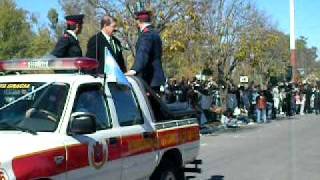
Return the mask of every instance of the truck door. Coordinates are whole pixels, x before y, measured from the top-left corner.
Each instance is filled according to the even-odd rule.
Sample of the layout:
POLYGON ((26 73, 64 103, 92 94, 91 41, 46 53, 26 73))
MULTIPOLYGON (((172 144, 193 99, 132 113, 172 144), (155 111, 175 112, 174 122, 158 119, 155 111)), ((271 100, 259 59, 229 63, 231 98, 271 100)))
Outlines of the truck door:
POLYGON ((152 172, 157 162, 155 134, 153 131, 141 109, 141 107, 138 102, 137 97, 132 90, 132 89, 125 86, 114 83, 110 83, 108 84, 113 100, 117 115, 121 133, 122 151, 121 153, 123 158, 123 167, 122 180, 130 180, 143 179, 149 176, 152 172))
POLYGON ((86 112, 95 115, 96 121, 97 131, 92 134, 69 136, 67 144, 67 167, 68 171, 67 176, 68 179, 81 179, 85 180, 90 179, 107 179, 116 180, 121 178, 121 173, 122 163, 120 151, 120 134, 119 130, 114 129, 109 110, 101 84, 97 83, 98 84, 84 84, 79 86, 71 113, 86 112))

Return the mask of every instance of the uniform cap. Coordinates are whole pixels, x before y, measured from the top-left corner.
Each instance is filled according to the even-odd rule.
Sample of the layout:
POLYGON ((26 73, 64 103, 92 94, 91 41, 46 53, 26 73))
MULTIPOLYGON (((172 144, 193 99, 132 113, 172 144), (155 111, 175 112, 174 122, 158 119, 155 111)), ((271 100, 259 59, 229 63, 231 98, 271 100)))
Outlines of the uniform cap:
POLYGON ((83 22, 84 15, 82 14, 78 15, 70 15, 65 17, 66 20, 68 25, 82 24, 83 22))
POLYGON ((135 13, 136 17, 137 20, 146 21, 150 21, 151 19, 151 11, 150 11, 142 10, 144 11, 140 11, 135 13))

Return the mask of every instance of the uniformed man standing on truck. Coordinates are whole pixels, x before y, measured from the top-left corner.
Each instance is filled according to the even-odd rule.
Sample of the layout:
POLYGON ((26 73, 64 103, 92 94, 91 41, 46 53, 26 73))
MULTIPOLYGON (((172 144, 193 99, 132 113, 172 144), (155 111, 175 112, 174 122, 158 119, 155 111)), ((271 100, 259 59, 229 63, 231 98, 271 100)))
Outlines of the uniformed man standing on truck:
POLYGON ((138 40, 136 44, 136 52, 135 61, 133 67, 125 75, 136 75, 142 78, 155 92, 160 93, 160 86, 165 83, 165 77, 161 62, 162 50, 162 42, 159 33, 155 30, 151 24, 151 12, 147 11, 141 11, 136 14, 136 18, 138 22, 139 32, 139 36, 138 40))
POLYGON ((73 15, 67 16, 65 17, 67 26, 66 30, 63 35, 58 41, 54 49, 51 53, 54 56, 59 58, 66 57, 80 57, 82 56, 82 52, 77 35, 81 33, 84 15, 80 14, 82 15, 73 15))

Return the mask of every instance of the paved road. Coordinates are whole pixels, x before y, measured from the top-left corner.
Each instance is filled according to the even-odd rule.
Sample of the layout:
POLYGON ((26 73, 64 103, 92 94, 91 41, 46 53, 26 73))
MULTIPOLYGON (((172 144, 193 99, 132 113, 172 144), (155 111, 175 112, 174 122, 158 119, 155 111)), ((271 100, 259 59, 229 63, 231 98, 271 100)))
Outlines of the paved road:
POLYGON ((192 179, 203 180, 320 180, 320 116, 312 115, 306 115, 304 116, 297 116, 290 119, 277 120, 267 124, 258 125, 249 129, 215 135, 207 135, 201 137, 201 146, 200 157, 203 161, 202 169, 203 173, 192 179))

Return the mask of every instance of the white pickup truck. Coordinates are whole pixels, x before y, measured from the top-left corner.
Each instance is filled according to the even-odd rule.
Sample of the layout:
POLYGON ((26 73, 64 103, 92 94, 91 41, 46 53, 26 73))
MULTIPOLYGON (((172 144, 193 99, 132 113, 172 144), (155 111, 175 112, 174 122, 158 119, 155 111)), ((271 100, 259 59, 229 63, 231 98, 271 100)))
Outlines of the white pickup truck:
POLYGON ((182 180, 186 171, 201 172, 197 165, 202 162, 196 159, 199 149, 199 127, 197 121, 192 114, 187 112, 173 113, 164 106, 155 94, 146 87, 138 78, 128 76, 129 86, 117 83, 116 78, 100 77, 96 75, 82 72, 96 68, 97 64, 95 60, 84 58, 74 58, 72 59, 36 60, 0 61, 0 70, 7 73, 0 77, 0 180, 55 179, 91 180, 96 179, 125 180, 142 180, 146 179, 157 180, 182 180), (26 74, 22 72, 35 70, 56 71, 52 74, 48 73, 26 74), (185 168, 185 164, 193 163, 195 168, 185 168), (6 72, 21 72, 11 74, 6 72), (69 70, 64 72, 59 70, 69 70))

